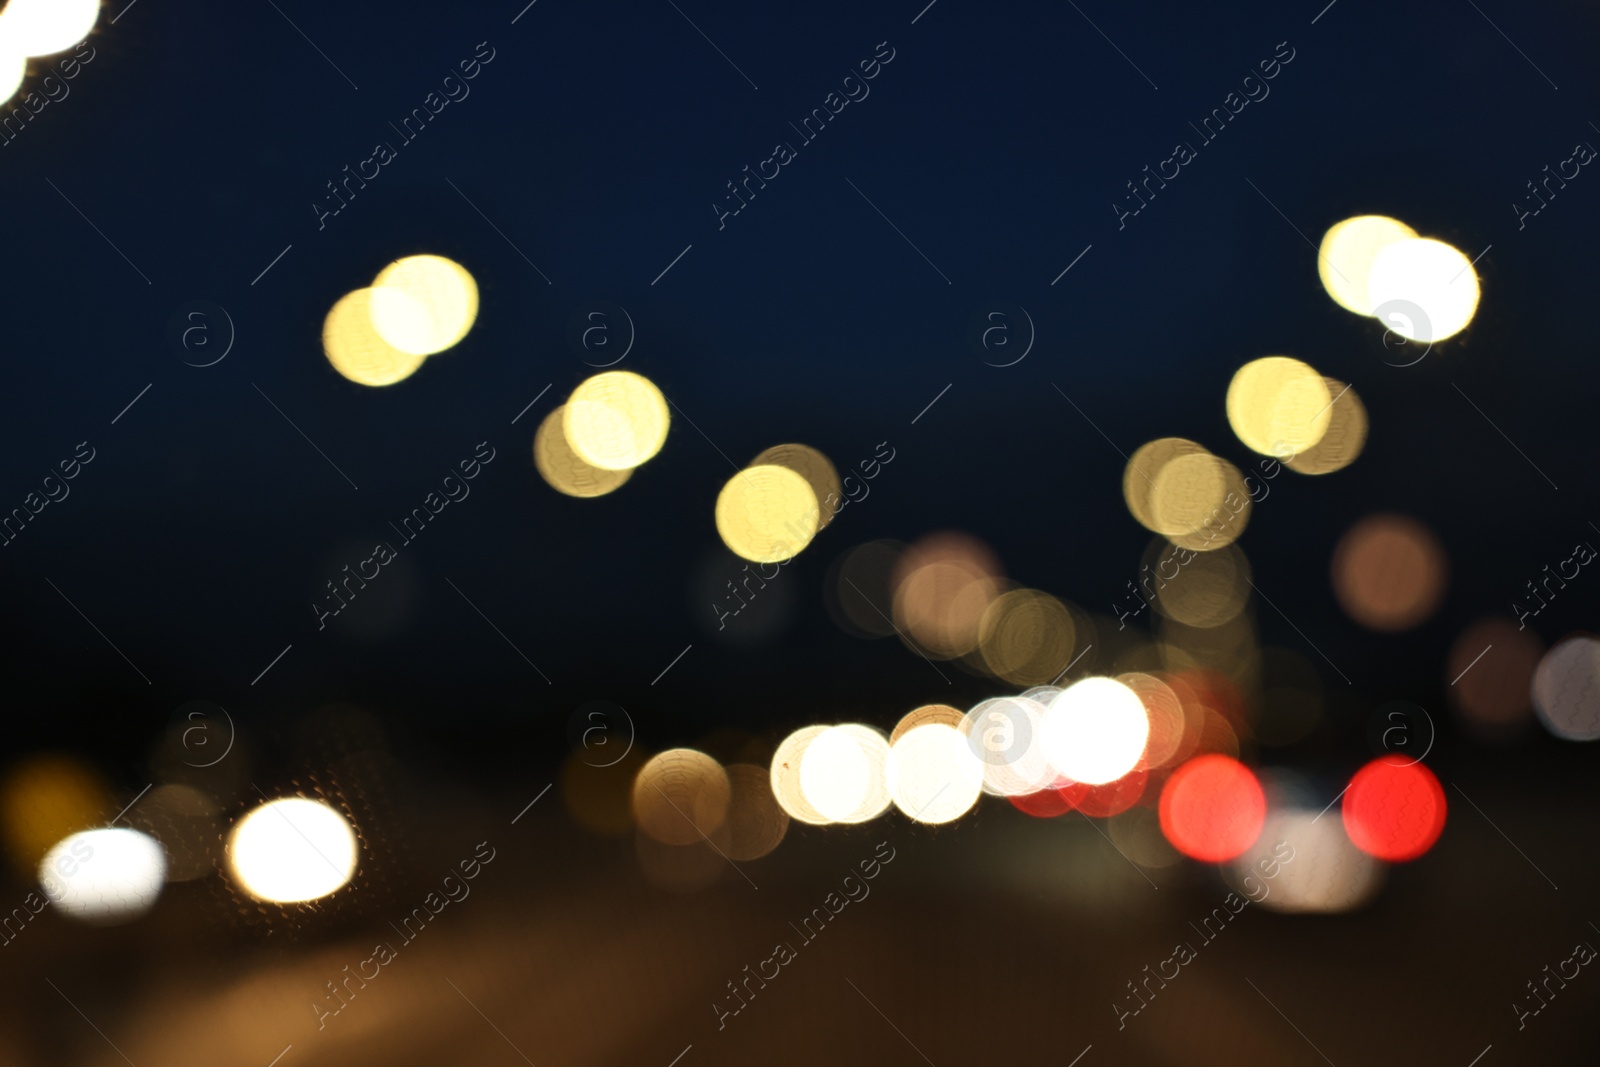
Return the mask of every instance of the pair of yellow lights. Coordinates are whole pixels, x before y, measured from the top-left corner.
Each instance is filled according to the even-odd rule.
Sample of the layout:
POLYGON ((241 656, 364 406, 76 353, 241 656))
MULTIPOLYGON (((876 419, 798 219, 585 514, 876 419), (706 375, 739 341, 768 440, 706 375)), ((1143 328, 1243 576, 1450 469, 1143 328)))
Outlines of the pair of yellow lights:
POLYGON ((396 260, 379 273, 371 286, 348 293, 335 304, 325 319, 322 338, 325 354, 336 371, 349 380, 367 386, 387 386, 410 377, 429 356, 451 349, 469 333, 477 317, 479 298, 476 282, 464 266, 437 255, 415 255, 396 260))

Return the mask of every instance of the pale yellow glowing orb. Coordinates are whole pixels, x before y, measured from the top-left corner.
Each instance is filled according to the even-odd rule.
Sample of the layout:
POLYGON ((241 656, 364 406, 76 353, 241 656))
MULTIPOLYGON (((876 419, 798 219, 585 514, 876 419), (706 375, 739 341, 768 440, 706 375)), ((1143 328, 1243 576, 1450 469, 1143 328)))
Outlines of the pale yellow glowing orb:
POLYGON ((1478 277, 1469 258, 1453 246, 1435 239, 1413 238, 1387 245, 1373 260, 1366 293, 1371 312, 1390 331, 1408 340, 1429 343, 1447 339, 1467 327, 1475 314, 1480 296, 1478 277))
POLYGON ((345 295, 331 309, 324 322, 322 341, 326 357, 337 372, 349 380, 366 386, 387 386, 406 379, 422 365, 426 357, 405 353, 387 343, 374 329, 369 312, 371 289, 361 289, 345 295))
POLYGON ((1042 744, 1049 761, 1062 776, 1095 786, 1116 780, 1135 768, 1143 755, 1149 732, 1149 716, 1139 696, 1129 687, 1111 678, 1090 677, 1073 684, 1054 698, 1044 717, 1042 744))
POLYGON ((579 385, 570 396, 563 414, 563 429, 568 443, 577 455, 592 466, 606 470, 625 470, 637 467, 655 456, 664 444, 670 420, 667 402, 656 385, 640 375, 623 371, 608 371, 589 378, 579 385))
POLYGON ((751 466, 733 476, 719 494, 715 508, 715 520, 719 534, 727 547, 741 558, 760 563, 775 563, 790 559, 806 547, 818 531, 819 509, 814 492, 806 479, 788 468, 774 465, 751 466))
POLYGON ((807 747, 800 761, 800 787, 808 803, 828 820, 843 823, 861 823, 882 814, 890 805, 893 792, 888 742, 879 732, 860 724, 846 724, 828 729, 816 737, 807 747))
POLYGON ((785 467, 804 477, 812 489, 820 508, 819 529, 827 526, 835 514, 835 508, 842 497, 842 490, 839 475, 828 457, 816 449, 803 444, 791 443, 773 446, 763 451, 751 461, 751 466, 772 465, 785 467))
POLYGON ((27 56, 44 56, 64 51, 84 40, 93 28, 100 10, 99 0, 12 0, 0 14, 0 48, 27 56))
POLYGON ((1365 407, 1352 386, 1328 377, 1326 383, 1333 398, 1330 424, 1322 439, 1310 448, 1296 455, 1285 458, 1285 465, 1302 474, 1321 475, 1341 470, 1355 460, 1363 448, 1368 432, 1368 417, 1365 407))
POLYGON ((454 346, 466 336, 476 319, 479 299, 476 281, 464 267, 447 258, 434 255, 414 255, 397 260, 384 269, 372 283, 369 310, 373 328, 384 341, 403 352, 418 356, 432 355, 454 346))
POLYGON ((292 797, 269 801, 250 812, 235 826, 226 848, 234 876, 246 891, 261 900, 278 903, 303 902, 327 896, 346 885, 355 871, 358 852, 356 837, 348 821, 325 803, 306 798, 292 797))
POLYGON ((913 820, 929 824, 947 823, 963 815, 976 804, 982 791, 984 765, 972 751, 966 734, 960 729, 947 723, 930 721, 912 728, 896 739, 891 748, 890 758, 894 765, 892 802, 913 820))
POLYGON ((548 414, 539 427, 533 443, 533 455, 536 468, 543 479, 553 488, 566 495, 581 498, 596 497, 610 493, 628 481, 632 470, 606 470, 589 465, 571 449, 562 430, 563 407, 558 407, 548 414))
POLYGON ((1331 421, 1331 397, 1324 377, 1304 362, 1284 356, 1268 356, 1246 363, 1234 376, 1227 391, 1226 410, 1231 427, 1244 444, 1260 454, 1280 457, 1305 451, 1322 439, 1331 421))
POLYGON ((1400 221, 1385 216, 1368 215, 1344 219, 1329 229, 1324 236, 1318 254, 1318 270, 1323 286, 1333 300, 1346 309, 1361 315, 1370 315, 1372 306, 1368 301, 1368 281, 1374 260, 1383 249, 1398 241, 1417 237, 1415 231, 1400 221))

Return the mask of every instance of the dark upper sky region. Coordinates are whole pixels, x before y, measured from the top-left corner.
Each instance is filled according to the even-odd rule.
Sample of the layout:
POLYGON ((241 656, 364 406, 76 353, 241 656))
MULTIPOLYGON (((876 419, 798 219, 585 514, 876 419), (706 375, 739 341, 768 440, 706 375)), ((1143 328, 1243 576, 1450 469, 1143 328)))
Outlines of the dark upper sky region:
MULTIPOLYGON (((686 742, 713 726, 768 728, 849 715, 885 724, 924 700, 971 704, 996 686, 958 673, 948 686, 898 642, 858 642, 829 622, 821 594, 828 563, 858 542, 960 528, 992 544, 1013 577, 1103 613, 1136 571, 1148 539, 1121 502, 1122 456, 1153 436, 1188 435, 1242 465, 1252 458, 1227 427, 1222 400, 1234 369, 1261 354, 1291 354, 1357 386, 1372 415, 1368 451, 1347 472, 1278 481, 1241 543, 1276 609, 1257 605, 1263 641, 1305 654, 1350 714, 1283 759, 1312 765, 1361 746, 1362 711, 1399 695, 1442 708, 1446 650, 1471 619, 1508 610, 1526 580, 1593 532, 1591 304, 1598 191, 1584 172, 1528 216, 1526 184, 1594 140, 1593 11, 1569 2, 1542 11, 1455 3, 1129 7, 1047 4, 696 4, 224 5, 148 0, 103 15, 74 78, 0 149, 0 187, 7 192, 0 507, 20 506, 61 461, 93 452, 76 477, 0 554, 14 704, 9 746, 92 749, 124 777, 184 700, 214 699, 262 737, 335 699, 382 709, 421 747, 547 761, 563 751, 569 712, 591 696, 623 702, 651 746, 686 742), (1390 213, 1476 257, 1484 295, 1474 326, 1407 369, 1387 365, 1379 328, 1334 306, 1318 283, 1313 245, 1337 219, 1390 213), (850 466, 888 441, 896 459, 733 628, 718 634, 711 593, 740 569, 717 541, 711 504, 735 465, 782 441, 805 441, 850 466), (648 375, 678 408, 665 449, 619 493, 569 501, 539 481, 529 451, 537 422, 601 361, 573 342, 573 320, 600 300, 625 310, 636 335, 621 368, 648 375), (483 305, 468 339, 392 389, 368 390, 335 375, 319 349, 322 316, 394 258, 423 251, 450 256, 475 274, 483 305), (1334 603, 1326 573, 1334 541, 1353 521, 1377 509, 1415 514, 1441 535, 1452 566, 1444 607, 1415 632, 1382 637, 1358 628, 1334 603), (494 460, 343 616, 321 631, 311 602, 483 442, 494 460), (993 307, 1025 308, 1036 336, 1015 366, 990 366, 968 342, 972 321, 993 307), (1172 157, 1182 141, 1194 155, 1136 216, 1125 184, 1172 157), (1195 128, 1234 92, 1251 99, 1210 141, 1195 128), (728 183, 780 166, 735 216, 728 183), (377 167, 339 208, 328 184, 377 167), (185 350, 175 339, 198 320, 214 347, 185 350), (803 137, 803 119, 843 96, 824 128, 803 137)), ((1578 589, 1536 623, 1547 642, 1592 619, 1592 594, 1578 589)))

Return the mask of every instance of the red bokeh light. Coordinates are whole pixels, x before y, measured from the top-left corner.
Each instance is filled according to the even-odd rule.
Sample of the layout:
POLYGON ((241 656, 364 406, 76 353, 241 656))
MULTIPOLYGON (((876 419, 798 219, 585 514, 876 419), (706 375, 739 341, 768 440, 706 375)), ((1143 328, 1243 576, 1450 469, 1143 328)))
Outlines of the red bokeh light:
POLYGON ((1371 856, 1390 862, 1403 862, 1416 859, 1428 851, 1442 832, 1446 818, 1446 796, 1436 776, 1424 765, 1390 755, 1371 761, 1354 775, 1343 798, 1342 815, 1347 834, 1352 843, 1371 856))
POLYGON ((1096 786, 1086 786, 1076 783, 1072 788, 1083 791, 1076 799, 1076 807, 1086 815, 1098 818, 1107 818, 1121 813, 1135 806, 1143 795, 1149 776, 1146 770, 1135 770, 1111 782, 1096 786))
POLYGON ((1220 863, 1236 858, 1253 845, 1264 827, 1266 808, 1265 794, 1254 774, 1238 760, 1219 754, 1206 754, 1186 762, 1171 775, 1162 791, 1159 804, 1159 820, 1164 836, 1178 851, 1191 858, 1205 862, 1220 863))
MULTIPOLYGON (((1029 815, 1039 818, 1050 818, 1057 817, 1073 809, 1077 795, 1059 787, 1048 787, 1033 793, 1008 796, 1010 803, 1019 810, 1029 815)), ((1074 786, 1071 788, 1087 788, 1074 786)))

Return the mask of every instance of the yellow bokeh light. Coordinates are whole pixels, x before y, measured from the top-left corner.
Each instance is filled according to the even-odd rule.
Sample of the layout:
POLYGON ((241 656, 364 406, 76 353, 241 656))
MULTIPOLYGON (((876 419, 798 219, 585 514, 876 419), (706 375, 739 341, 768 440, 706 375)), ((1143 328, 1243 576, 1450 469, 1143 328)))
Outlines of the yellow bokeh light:
POLYGON ((834 506, 841 498, 842 491, 840 479, 834 466, 825 454, 807 445, 791 443, 773 446, 765 450, 751 461, 751 466, 773 465, 787 468, 802 476, 811 487, 820 509, 818 529, 826 527, 835 515, 834 506))
POLYGON ((728 817, 721 831, 726 841, 718 845, 729 859, 741 862, 755 860, 772 852, 782 840, 788 829, 790 817, 777 802, 770 789, 768 769, 747 763, 734 763, 725 768, 732 786, 728 817))
POLYGON ((1396 242, 1417 236, 1414 230, 1398 220, 1384 216, 1368 215, 1346 219, 1334 225, 1324 235, 1317 259, 1319 276, 1330 297, 1341 306, 1360 315, 1370 315, 1372 306, 1368 301, 1368 281, 1374 260, 1383 249, 1396 242))
POLYGON ((631 372, 609 371, 586 379, 572 393, 564 409, 563 428, 568 444, 577 455, 590 465, 606 470, 625 470, 637 467, 655 456, 664 444, 670 420, 667 402, 659 389, 647 379, 631 372))
POLYGON ((1371 311, 1391 332, 1409 340, 1429 343, 1447 339, 1463 329, 1472 321, 1480 298, 1479 282, 1471 261, 1463 252, 1444 242, 1426 238, 1413 238, 1389 244, 1374 258, 1368 281, 1367 297, 1371 311))
POLYGON ((1205 629, 1220 627, 1236 618, 1249 600, 1251 572, 1247 559, 1237 546, 1227 545, 1214 551, 1196 555, 1182 563, 1172 548, 1157 542, 1152 553, 1156 557, 1150 569, 1154 574, 1156 609, 1164 616, 1186 626, 1205 629))
POLYGON ((1182 456, 1208 453, 1204 447, 1188 439, 1169 437, 1148 442, 1135 451, 1124 470, 1123 489, 1125 500, 1130 512, 1139 523, 1153 532, 1162 533, 1156 524, 1156 517, 1150 505, 1156 482, 1161 472, 1169 463, 1182 456))
POLYGON ((989 604, 978 622, 979 650, 986 667, 997 677, 1019 685, 1031 685, 1053 681, 1070 661, 1075 641, 1075 626, 1070 612, 1059 600, 1037 590, 1017 589, 1002 594, 989 604))
POLYGON ((1042 742, 1046 756, 1060 774, 1074 781, 1094 785, 1115 781, 1136 767, 1144 753, 1150 726, 1148 715, 1138 693, 1112 678, 1090 677, 1073 684, 1054 698, 1044 717, 1042 742))
POLYGON ((794 731, 779 744, 771 761, 769 779, 772 792, 779 806, 793 819, 813 825, 827 825, 831 820, 812 806, 801 787, 800 776, 801 766, 806 752, 812 743, 830 727, 821 725, 813 725, 794 731))
POLYGON ((371 289, 360 289, 347 294, 336 303, 325 318, 322 339, 325 355, 336 371, 349 380, 366 386, 387 386, 406 379, 421 366, 426 358, 402 352, 383 340, 373 327, 369 310, 371 289))
POLYGON ((1268 356, 1246 363, 1234 376, 1227 391, 1226 410, 1230 424, 1242 442, 1257 453, 1272 456, 1302 453, 1322 439, 1331 421, 1331 396, 1324 377, 1302 361, 1282 356, 1268 356))
POLYGON ((700 842, 722 827, 728 813, 732 787, 726 771, 713 757, 694 749, 678 748, 663 752, 651 758, 641 769, 635 779, 632 792, 633 812, 639 831, 664 844, 684 846, 700 842))
POLYGON ((905 714, 891 731, 890 742, 892 747, 905 733, 922 725, 941 724, 960 730, 964 727, 965 713, 953 706, 942 704, 931 704, 921 706, 905 714))
POLYGON ((1326 378, 1325 382, 1333 398, 1330 423, 1325 434, 1317 443, 1299 454, 1286 457, 1283 462, 1294 471, 1304 474, 1319 475, 1335 472, 1354 462, 1364 446, 1368 430, 1368 413, 1353 388, 1333 378, 1326 378))
POLYGON ((102 779, 90 766, 73 757, 49 754, 34 756, 9 770, 0 784, 0 826, 8 850, 19 870, 31 872, 49 849, 59 841, 104 819, 111 808, 111 797, 102 779))
POLYGON ((402 352, 423 357, 441 352, 462 341, 476 320, 479 299, 476 281, 464 267, 447 258, 434 255, 414 255, 395 261, 378 274, 371 288, 369 311, 373 328, 383 340, 402 352))
POLYGON ((879 732, 859 724, 846 724, 827 729, 810 742, 800 761, 799 785, 808 803, 820 814, 831 821, 843 823, 863 822, 882 814, 891 803, 892 789, 888 742, 879 732))
POLYGON ((330 806, 312 799, 295 797, 271 800, 255 808, 235 826, 226 848, 234 875, 246 891, 261 900, 282 903, 309 901, 331 894, 348 883, 355 870, 358 852, 356 837, 348 822, 330 806))
POLYGON ((809 482, 789 468, 773 465, 761 465, 747 468, 732 477, 719 494, 715 508, 715 521, 720 536, 730 551, 744 559, 760 563, 777 563, 791 558, 807 546, 818 530, 819 514, 818 502, 809 482))
POLYGON ((568 496, 589 498, 609 494, 629 480, 633 470, 606 470, 589 465, 570 448, 562 429, 563 407, 558 407, 547 415, 536 432, 533 444, 534 463, 540 475, 551 487, 568 496))
POLYGON ((892 802, 912 819, 928 824, 947 823, 963 815, 975 805, 982 791, 983 765, 972 752, 964 731, 945 722, 929 721, 913 727, 896 739, 889 753, 893 766, 892 802))
POLYGON ((57 53, 72 47, 85 39, 93 28, 100 10, 100 0, 12 0, 0 14, 0 49, 26 56, 42 56, 57 53))

